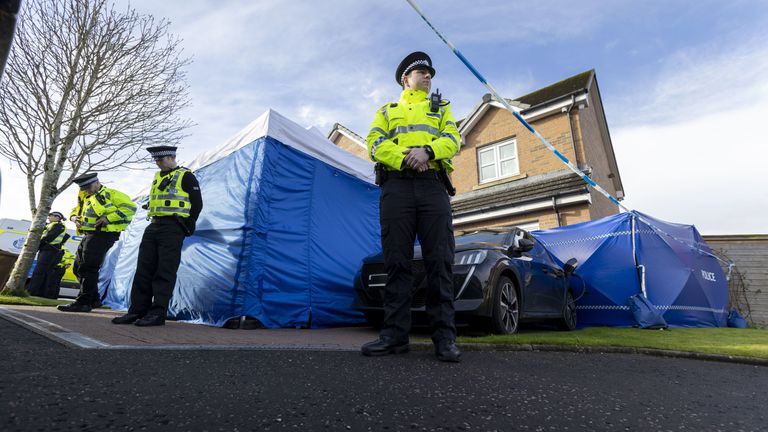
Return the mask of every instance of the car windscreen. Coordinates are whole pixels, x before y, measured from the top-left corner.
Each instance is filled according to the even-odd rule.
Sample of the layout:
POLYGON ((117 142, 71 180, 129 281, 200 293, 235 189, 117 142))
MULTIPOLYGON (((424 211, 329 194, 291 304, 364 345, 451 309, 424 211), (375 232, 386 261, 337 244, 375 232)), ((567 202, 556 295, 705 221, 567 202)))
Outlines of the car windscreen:
POLYGON ((456 244, 481 243, 503 244, 509 233, 508 232, 488 231, 478 231, 469 233, 461 235, 455 237, 456 244))

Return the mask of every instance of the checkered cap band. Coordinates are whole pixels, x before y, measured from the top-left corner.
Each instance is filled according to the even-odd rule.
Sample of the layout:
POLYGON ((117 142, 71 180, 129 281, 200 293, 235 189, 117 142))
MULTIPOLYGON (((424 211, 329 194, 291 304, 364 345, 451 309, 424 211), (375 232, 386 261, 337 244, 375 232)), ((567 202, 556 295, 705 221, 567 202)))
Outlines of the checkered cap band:
POLYGON ((162 150, 164 151, 151 152, 151 156, 154 158, 161 158, 167 156, 175 156, 177 151, 173 150, 162 150))

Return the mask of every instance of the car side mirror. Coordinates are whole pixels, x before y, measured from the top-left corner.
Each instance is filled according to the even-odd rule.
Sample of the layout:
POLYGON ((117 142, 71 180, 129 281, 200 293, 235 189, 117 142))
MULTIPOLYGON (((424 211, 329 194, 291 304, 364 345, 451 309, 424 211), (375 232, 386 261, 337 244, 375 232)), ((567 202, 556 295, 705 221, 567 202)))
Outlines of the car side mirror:
POLYGON ((570 258, 565 264, 563 268, 566 277, 570 277, 574 272, 576 268, 578 265, 578 260, 575 258, 570 258))
POLYGON ((521 238, 518 242, 517 246, 512 245, 509 249, 509 253, 513 256, 520 256, 523 252, 527 252, 533 249, 534 243, 531 239, 521 238))

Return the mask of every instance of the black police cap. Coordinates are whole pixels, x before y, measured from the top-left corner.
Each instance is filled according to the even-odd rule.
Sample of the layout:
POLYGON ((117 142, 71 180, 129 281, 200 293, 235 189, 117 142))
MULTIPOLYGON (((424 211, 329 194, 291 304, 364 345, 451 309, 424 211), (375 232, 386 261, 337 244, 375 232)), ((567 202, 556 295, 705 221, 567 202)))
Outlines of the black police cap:
POLYGON ((146 149, 150 154, 153 159, 158 159, 167 156, 176 156, 177 147, 173 146, 156 146, 152 147, 149 147, 146 149))
POLYGON ((410 54, 401 61, 396 70, 395 78, 397 83, 402 86, 404 76, 415 69, 422 68, 427 69, 433 78, 436 73, 435 69, 432 66, 431 58, 424 52, 417 51, 410 54))
POLYGON ((86 173, 72 180, 82 189, 88 187, 92 182, 98 181, 97 173, 86 173))

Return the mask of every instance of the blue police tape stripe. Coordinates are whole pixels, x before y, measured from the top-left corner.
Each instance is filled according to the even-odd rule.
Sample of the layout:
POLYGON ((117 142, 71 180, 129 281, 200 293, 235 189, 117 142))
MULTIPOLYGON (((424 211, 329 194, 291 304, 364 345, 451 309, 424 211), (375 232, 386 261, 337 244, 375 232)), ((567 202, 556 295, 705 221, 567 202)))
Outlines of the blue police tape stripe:
POLYGON ((570 162, 565 156, 558 151, 557 150, 553 150, 555 155, 562 161, 566 163, 567 164, 571 163, 570 162))
POLYGON ((459 58, 470 70, 475 76, 478 80, 480 80, 483 84, 487 84, 485 79, 469 62, 458 50, 454 50, 454 52, 459 58))
POLYGON ((597 187, 597 184, 591 179, 587 176, 586 175, 582 175, 582 179, 590 185, 590 186, 597 187))
POLYGON ((531 125, 524 119, 522 117, 519 113, 515 111, 513 114, 530 132, 535 133, 535 131, 531 125))

